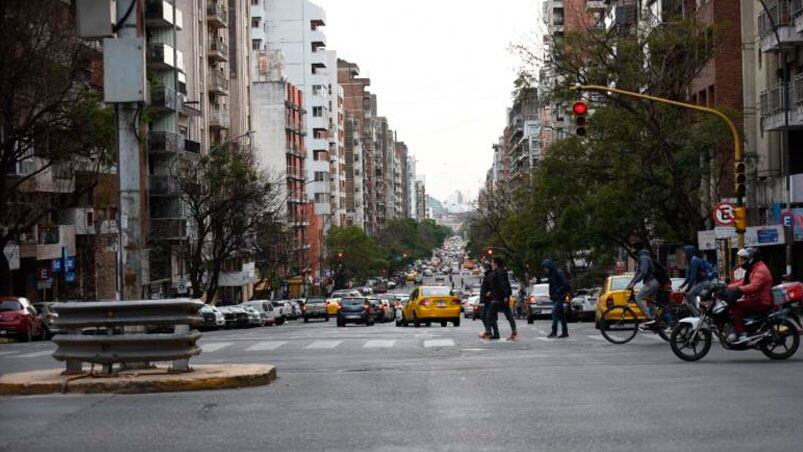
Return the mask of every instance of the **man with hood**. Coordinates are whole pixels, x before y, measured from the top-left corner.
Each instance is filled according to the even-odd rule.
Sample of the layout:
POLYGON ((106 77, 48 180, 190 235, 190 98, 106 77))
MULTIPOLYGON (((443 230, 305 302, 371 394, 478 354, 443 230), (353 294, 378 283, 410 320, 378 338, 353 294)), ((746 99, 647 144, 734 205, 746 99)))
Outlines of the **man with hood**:
POLYGON ((483 262, 482 267, 484 271, 480 291, 479 300, 480 318, 482 321, 484 327, 484 331, 480 335, 481 338, 486 339, 492 339, 494 334, 499 337, 498 328, 492 333, 492 326, 488 317, 490 310, 491 298, 490 285, 492 270, 490 264, 484 263, 483 262))
POLYGON ((570 288, 568 279, 562 271, 558 270, 551 259, 544 259, 542 263, 542 268, 548 279, 549 285, 549 294, 553 305, 552 310, 552 328, 551 332, 547 338, 566 338, 569 336, 565 311, 565 301, 570 295, 570 288), (558 321, 561 323, 562 331, 561 335, 557 336, 558 321))
POLYGON ((631 291, 639 281, 644 283, 635 298, 635 300, 647 320, 643 325, 645 327, 651 327, 655 325, 654 317, 647 305, 645 299, 649 298, 654 299, 658 293, 660 285, 655 276, 655 266, 648 249, 642 249, 639 253, 639 259, 637 272, 626 288, 631 291))
POLYGON ((688 264, 688 268, 686 277, 683 283, 681 284, 680 289, 686 289, 687 300, 693 304, 698 295, 704 290, 708 290, 715 284, 716 276, 710 264, 706 261, 696 255, 696 248, 692 245, 687 245, 682 248, 686 256, 688 264))

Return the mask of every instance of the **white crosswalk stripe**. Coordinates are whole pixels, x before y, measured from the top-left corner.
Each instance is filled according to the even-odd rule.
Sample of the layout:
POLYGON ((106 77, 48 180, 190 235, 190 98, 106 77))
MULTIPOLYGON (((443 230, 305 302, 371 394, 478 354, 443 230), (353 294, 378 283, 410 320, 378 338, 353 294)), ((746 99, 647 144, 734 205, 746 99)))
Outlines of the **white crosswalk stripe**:
POLYGON ((230 346, 234 343, 232 342, 214 342, 210 343, 202 344, 201 348, 203 352, 215 352, 230 346))
POLYGON ((389 348, 394 346, 396 342, 395 340, 368 340, 363 346, 363 348, 389 348))
POLYGON ((601 341, 606 341, 605 337, 593 335, 588 335, 587 337, 594 340, 601 341))
POLYGON ((324 341, 316 341, 308 345, 305 349, 331 349, 335 348, 343 342, 339 340, 328 340, 324 341))
POLYGON ((456 345, 453 339, 433 339, 431 340, 424 340, 424 348, 439 347, 448 347, 456 345))
POLYGON ((252 345, 245 350, 247 351, 256 351, 275 350, 288 343, 285 341, 262 341, 252 345))
POLYGON ((12 358, 31 358, 43 356, 52 354, 54 350, 49 350, 45 351, 42 351, 29 353, 13 356, 10 357, 12 358))
POLYGON ((0 351, 0 356, 10 355, 18 353, 18 351, 2 351, 1 353, 0 351))

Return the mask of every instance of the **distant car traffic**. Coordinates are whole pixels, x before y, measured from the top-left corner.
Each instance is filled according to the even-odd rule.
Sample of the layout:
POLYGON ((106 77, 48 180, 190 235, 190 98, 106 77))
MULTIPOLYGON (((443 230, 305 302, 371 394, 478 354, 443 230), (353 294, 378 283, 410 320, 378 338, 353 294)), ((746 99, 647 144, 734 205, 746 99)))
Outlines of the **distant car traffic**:
POLYGON ((587 321, 594 319, 596 306, 597 297, 599 293, 599 288, 595 288, 593 289, 581 289, 576 291, 571 301, 571 309, 568 314, 569 319, 578 321, 583 320, 587 321))
POLYGON ((533 324, 535 317, 542 317, 551 316, 552 310, 552 302, 549 297, 549 284, 534 284, 531 288, 527 302, 525 305, 525 313, 528 324, 533 324))
POLYGON ((326 301, 324 298, 316 297, 307 299, 302 308, 304 323, 309 322, 310 319, 321 318, 328 322, 329 320, 329 314, 327 308, 326 301))

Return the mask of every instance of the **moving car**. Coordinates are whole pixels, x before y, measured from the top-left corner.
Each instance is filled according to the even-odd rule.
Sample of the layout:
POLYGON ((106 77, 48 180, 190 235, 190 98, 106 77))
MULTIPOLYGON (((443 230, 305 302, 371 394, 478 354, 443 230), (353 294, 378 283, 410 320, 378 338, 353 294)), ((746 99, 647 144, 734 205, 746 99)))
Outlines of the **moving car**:
POLYGON ((415 327, 419 327, 423 323, 429 326, 433 322, 440 322, 442 327, 446 327, 448 322, 452 322, 455 327, 459 326, 460 322, 461 303, 459 298, 452 296, 450 288, 441 286, 424 286, 414 290, 410 297, 410 301, 402 311, 402 325, 406 325, 412 322, 415 327))
POLYGON ((327 311, 330 316, 337 316, 340 308, 340 303, 341 299, 348 297, 360 297, 362 296, 359 291, 350 289, 348 290, 338 290, 333 292, 330 297, 326 300, 327 304, 327 311))
POLYGON ((439 275, 435 276, 435 282, 445 282, 446 277, 442 274, 437 274, 439 275))
POLYGON ((383 305, 381 299, 371 297, 367 299, 370 305, 373 316, 374 321, 382 323, 385 321, 385 314, 383 309, 383 305))
POLYGON ((420 285, 423 284, 423 277, 419 274, 417 274, 415 278, 414 284, 416 285, 420 285))
POLYGON ((54 326, 55 319, 59 318, 57 313, 51 309, 53 302, 39 302, 37 303, 33 303, 34 308, 36 309, 42 319, 43 324, 45 331, 45 338, 49 339, 61 332, 58 328, 54 326))
POLYGON ((329 314, 327 308, 326 300, 324 298, 316 297, 307 299, 302 308, 304 322, 307 323, 310 319, 321 318, 328 322, 329 320, 329 314))
POLYGON ((341 308, 337 316, 337 327, 344 327, 347 323, 363 324, 370 327, 374 324, 374 315, 369 302, 366 298, 360 297, 342 299, 340 303, 341 308))
POLYGON ((14 336, 23 341, 29 342, 35 338, 40 339, 44 338, 46 334, 46 330, 41 317, 29 300, 22 297, 0 297, 0 337, 14 336))
POLYGON ((571 301, 571 308, 568 314, 568 318, 575 321, 586 320, 591 320, 595 317, 596 301, 600 290, 598 287, 593 289, 581 289, 572 295, 574 295, 571 301))
MULTIPOLYGON (((604 311, 616 305, 626 305, 630 295, 629 291, 627 287, 634 274, 632 273, 626 273, 622 275, 611 276, 607 278, 603 286, 601 295, 600 295, 596 304, 595 317, 595 326, 599 329, 599 323, 604 311)), ((631 306, 638 316, 641 321, 645 318, 637 306, 631 306)), ((642 283, 638 283, 634 288, 636 292, 642 287, 642 283)))
POLYGON ((479 302, 479 296, 470 296, 466 301, 464 305, 464 317, 467 319, 471 319, 475 320, 479 318, 479 313, 480 309, 479 302))
POLYGON ((534 284, 531 288, 529 297, 525 306, 525 316, 526 314, 528 324, 532 324, 537 316, 538 317, 551 316, 552 310, 552 302, 549 297, 549 284, 534 284))

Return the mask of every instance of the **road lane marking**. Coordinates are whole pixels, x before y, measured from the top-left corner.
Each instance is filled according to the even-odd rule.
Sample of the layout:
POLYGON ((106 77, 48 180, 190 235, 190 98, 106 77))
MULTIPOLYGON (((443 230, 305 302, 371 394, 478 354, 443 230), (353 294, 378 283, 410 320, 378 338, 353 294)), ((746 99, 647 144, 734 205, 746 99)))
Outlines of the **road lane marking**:
POLYGON ((395 340, 368 340, 363 346, 363 348, 389 348, 394 346, 396 342, 395 340))
POLYGON ((1 353, 0 351, 0 356, 10 355, 15 354, 20 352, 18 351, 2 351, 1 353))
POLYGON ((535 339, 540 341, 547 342, 553 342, 554 338, 540 337, 536 337, 535 339))
POLYGON ((252 345, 245 350, 248 351, 256 351, 275 350, 288 343, 285 341, 262 341, 252 345))
POLYGON ((210 343, 206 343, 201 345, 202 352, 214 352, 230 346, 234 343, 231 342, 214 342, 210 343))
POLYGON ((424 340, 424 347, 428 348, 433 347, 445 347, 456 346, 455 342, 451 339, 434 339, 430 340, 424 340))
POLYGON ((344 341, 336 340, 329 340, 327 341, 316 341, 308 345, 305 349, 331 349, 335 348, 340 345, 344 341))
POLYGON ((594 340, 601 341, 606 341, 606 339, 604 337, 595 335, 588 335, 587 337, 594 340))
POLYGON ((47 355, 51 355, 54 351, 52 350, 48 350, 46 351, 34 352, 30 353, 13 356, 11 357, 14 358, 31 358, 43 356, 47 355))

